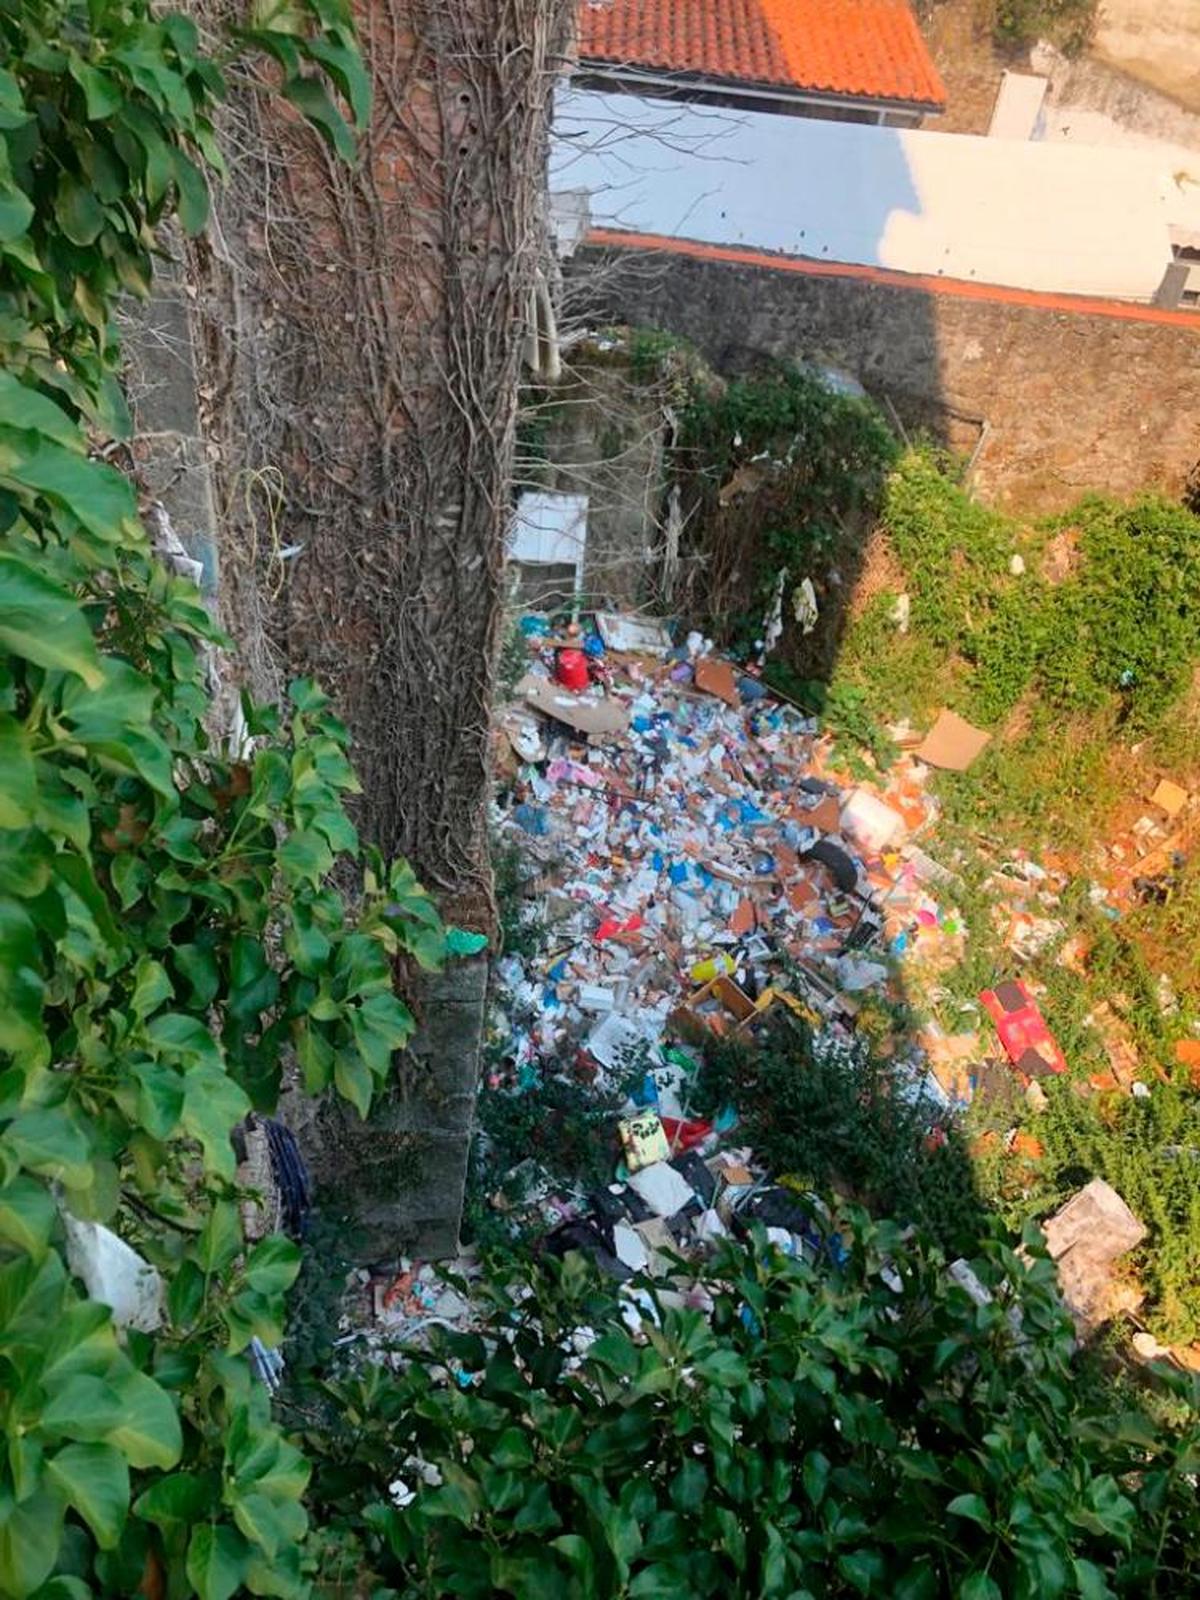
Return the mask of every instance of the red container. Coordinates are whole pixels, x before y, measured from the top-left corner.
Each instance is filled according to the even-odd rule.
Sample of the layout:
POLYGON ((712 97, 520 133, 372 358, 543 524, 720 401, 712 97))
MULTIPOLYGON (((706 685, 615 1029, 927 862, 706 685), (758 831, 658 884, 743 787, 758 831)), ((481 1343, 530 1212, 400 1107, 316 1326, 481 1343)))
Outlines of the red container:
POLYGON ((564 687, 574 692, 586 690, 589 684, 589 674, 587 657, 580 649, 564 648, 557 651, 555 672, 558 682, 564 687))

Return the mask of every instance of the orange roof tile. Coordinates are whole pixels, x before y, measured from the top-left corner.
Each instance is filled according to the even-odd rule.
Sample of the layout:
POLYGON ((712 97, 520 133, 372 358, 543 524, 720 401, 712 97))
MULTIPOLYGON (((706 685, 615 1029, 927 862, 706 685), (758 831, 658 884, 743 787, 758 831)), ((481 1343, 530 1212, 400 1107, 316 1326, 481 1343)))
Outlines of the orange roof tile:
POLYGON ((581 61, 613 63, 713 79, 939 107, 945 105, 945 91, 907 0, 579 0, 579 53, 581 61))

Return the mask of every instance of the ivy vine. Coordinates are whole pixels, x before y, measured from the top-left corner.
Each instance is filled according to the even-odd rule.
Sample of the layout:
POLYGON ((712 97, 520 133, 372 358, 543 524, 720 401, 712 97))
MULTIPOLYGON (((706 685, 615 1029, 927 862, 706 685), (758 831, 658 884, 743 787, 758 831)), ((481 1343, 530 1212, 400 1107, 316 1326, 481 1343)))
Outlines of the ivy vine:
POLYGON ((210 120, 229 66, 249 50, 273 56, 279 90, 346 156, 368 112, 366 81, 344 0, 291 0, 262 8, 209 55, 187 17, 155 15, 145 0, 13 0, 0 15, 0 710, 0 1409, 7 1447, 0 1461, 0 1595, 69 1600, 95 1593, 302 1595, 307 1465, 271 1419, 269 1398, 241 1354, 253 1338, 279 1343, 283 1296, 299 1269, 299 1249, 284 1237, 244 1240, 232 1132, 251 1109, 272 1109, 290 1053, 309 1094, 332 1088, 364 1114, 415 1022, 393 984, 400 955, 430 969, 483 941, 446 928, 410 868, 362 847, 343 800, 357 788, 342 726, 311 682, 292 683, 286 708, 245 703, 245 730, 232 745, 213 731, 208 676, 220 635, 192 584, 159 559, 139 518, 133 485, 94 452, 126 426, 112 313, 117 294, 149 292, 159 224, 173 215, 191 233, 206 223, 209 175, 221 169, 210 120), (161 1305, 122 1328, 72 1271, 71 1242, 90 1237, 133 1247, 162 1279, 161 1305))

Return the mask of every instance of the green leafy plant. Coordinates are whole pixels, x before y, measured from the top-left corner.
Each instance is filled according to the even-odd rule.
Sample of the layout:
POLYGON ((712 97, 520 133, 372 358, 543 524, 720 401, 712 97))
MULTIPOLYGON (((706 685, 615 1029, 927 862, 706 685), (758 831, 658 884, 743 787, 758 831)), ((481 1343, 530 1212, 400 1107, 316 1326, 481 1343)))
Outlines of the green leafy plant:
MULTIPOLYGON (((244 1240, 232 1133, 249 1109, 275 1105, 285 1056, 293 1052, 310 1093, 332 1087, 363 1113, 415 1023, 393 982, 397 957, 432 967, 482 941, 444 926, 408 866, 362 849, 342 800, 356 789, 343 728, 313 684, 294 682, 286 710, 245 703, 248 747, 228 749, 209 729, 208 652, 222 641, 195 589, 159 561, 138 518, 132 484, 89 454, 88 430, 122 426, 111 306, 118 291, 147 291, 157 223, 173 213, 192 232, 206 221, 206 169, 220 168, 210 118, 225 81, 184 16, 156 16, 142 0, 90 4, 14 0, 0 21, 0 639, 0 1391, 6 1446, 0 1471, 0 1593, 15 1597, 123 1593, 300 1595, 306 1464, 271 1419, 269 1397, 241 1354, 253 1338, 276 1345, 300 1251, 287 1239, 244 1240), (163 1297, 124 1328, 82 1285, 97 1224, 110 1228, 160 1274, 163 1297)), ((268 50, 283 65, 282 91, 339 150, 349 153, 349 128, 325 86, 325 73, 362 123, 366 88, 347 9, 334 0, 264 10, 233 46, 268 50)))
MULTIPOLYGON (((793 586, 803 576, 823 572, 857 514, 874 509, 897 447, 882 417, 869 401, 839 392, 814 372, 783 366, 760 376, 737 379, 723 386, 692 380, 682 410, 680 460, 690 496, 700 508, 695 537, 719 572, 729 559, 722 549, 730 540, 750 548, 741 551, 751 587, 737 598, 761 615, 783 567, 791 572, 793 586), (739 470, 762 484, 746 503, 752 508, 752 525, 721 504, 721 492, 739 470)), ((728 596, 721 596, 720 612, 731 610, 728 596)))
MULTIPOLYGON (((913 631, 965 665, 958 694, 968 712, 989 724, 1008 713, 1027 692, 1061 713, 1109 710, 1136 728, 1150 727, 1180 698, 1200 649, 1200 518, 1174 503, 1149 496, 1126 505, 1097 497, 1086 499, 1066 515, 1036 528, 1025 528, 972 500, 931 450, 908 452, 888 481, 882 521, 911 593, 913 631), (1052 582, 1042 572, 1048 544, 1057 537, 1073 549, 1072 571, 1052 582), (1009 567, 1014 556, 1021 557, 1019 574, 1009 567)), ((886 650, 875 670, 887 669, 886 650)), ((849 653, 858 655, 852 634, 849 653)))
POLYGON ((989 1230, 990 1218, 976 1191, 974 1176, 962 1134, 929 1103, 907 1096, 890 1059, 862 1039, 852 1048, 821 1042, 799 1019, 776 1027, 768 1038, 751 1049, 731 1042, 710 1046, 699 1078, 696 1106, 701 1115, 713 1115, 727 1105, 736 1105, 753 1146, 771 1170, 822 1190, 836 1185, 873 1210, 919 1226, 949 1249, 970 1254, 989 1230))
POLYGON ((993 30, 996 40, 1003 45, 1029 46, 1041 39, 1048 39, 1069 55, 1077 55, 1087 47, 1095 27, 1097 8, 1096 0, 995 0, 993 30))
MULTIPOLYGON (((1194 1567, 1200 1533, 1192 1482, 1199 1433, 1194 1409, 1175 1427, 1108 1401, 1097 1383, 1076 1381, 1070 1329, 1055 1295, 1053 1265, 1036 1249, 1027 1267, 1006 1247, 989 1242, 971 1263, 990 1299, 981 1304, 948 1276, 943 1255, 893 1224, 871 1224, 858 1212, 840 1222, 847 1259, 841 1270, 787 1257, 762 1242, 726 1246, 701 1277, 707 1312, 643 1286, 637 1333, 629 1330, 629 1301, 593 1279, 580 1256, 532 1272, 526 1264, 491 1280, 491 1309, 478 1334, 445 1336, 396 1375, 377 1367, 328 1385, 341 1423, 308 1439, 316 1464, 311 1497, 328 1534, 323 1576, 332 1583, 352 1571, 360 1582, 413 1600, 445 1596, 771 1596, 804 1595, 1027 1597, 1175 1594, 1194 1567)), ((1196 1382, 1165 1375, 1160 1382, 1195 1407, 1196 1382)))

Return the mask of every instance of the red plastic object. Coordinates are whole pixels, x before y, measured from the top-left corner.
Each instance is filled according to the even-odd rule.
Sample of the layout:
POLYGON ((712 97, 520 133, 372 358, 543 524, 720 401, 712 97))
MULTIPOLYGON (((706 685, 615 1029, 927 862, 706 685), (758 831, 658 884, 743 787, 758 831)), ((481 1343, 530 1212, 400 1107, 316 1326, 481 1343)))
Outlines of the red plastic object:
POLYGON ((602 942, 610 938, 636 933, 644 927, 644 920, 640 914, 634 913, 623 921, 611 916, 605 918, 597 929, 594 936, 596 942, 602 942))
POLYGON ((573 692, 580 692, 587 689, 589 682, 588 660, 583 651, 575 649, 561 649, 557 652, 555 674, 558 681, 562 686, 573 692))
POLYGON ((662 1116, 660 1120, 672 1150, 677 1154, 702 1144, 713 1131, 713 1123, 697 1119, 683 1120, 662 1116))
POLYGON ((1002 1044, 1012 1064, 1027 1078, 1066 1072, 1067 1063, 1028 987, 1022 980, 1009 980, 982 992, 979 997, 994 1022, 1002 1044))

